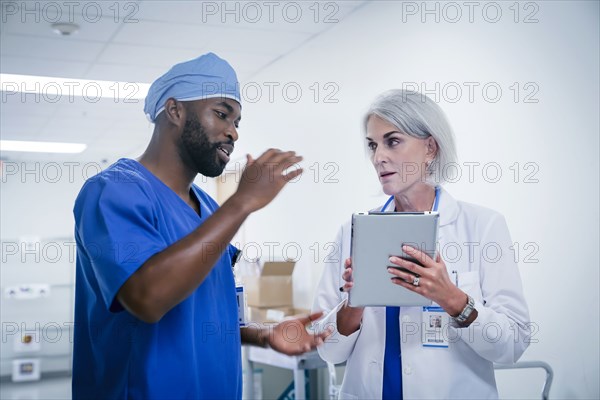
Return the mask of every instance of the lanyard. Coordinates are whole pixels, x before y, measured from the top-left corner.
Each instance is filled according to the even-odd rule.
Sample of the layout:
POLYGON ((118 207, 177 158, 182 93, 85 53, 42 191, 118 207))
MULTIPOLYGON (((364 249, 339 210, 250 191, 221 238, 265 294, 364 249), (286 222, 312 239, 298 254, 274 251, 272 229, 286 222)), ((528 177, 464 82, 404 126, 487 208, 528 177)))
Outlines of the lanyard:
MULTIPOLYGON (((435 212, 438 210, 439 198, 440 187, 436 185, 435 190, 435 197, 433 206, 432 211, 435 212)), ((391 196, 382 208, 380 212, 385 212, 385 210, 388 206, 394 199, 394 196, 391 196)))

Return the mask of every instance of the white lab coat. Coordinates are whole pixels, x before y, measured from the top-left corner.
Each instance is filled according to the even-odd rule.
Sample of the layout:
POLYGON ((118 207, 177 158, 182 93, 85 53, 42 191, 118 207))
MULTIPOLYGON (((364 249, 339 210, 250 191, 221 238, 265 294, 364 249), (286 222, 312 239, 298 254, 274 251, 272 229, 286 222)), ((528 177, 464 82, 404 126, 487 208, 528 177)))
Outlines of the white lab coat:
MULTIPOLYGON (((459 288, 474 298, 478 316, 469 328, 450 327, 447 331, 450 342, 447 348, 423 347, 421 336, 422 307, 401 307, 400 318, 403 399, 435 399, 464 398, 485 399, 498 397, 492 363, 515 363, 527 348, 530 334, 529 315, 507 225, 503 216, 496 212, 479 206, 457 201, 445 191, 441 189, 439 203, 440 221, 439 232, 440 251, 452 280, 455 276, 450 272, 457 271, 459 288)), ((347 362, 340 397, 346 399, 381 399, 382 392, 386 313, 384 307, 365 307, 360 329, 347 337, 334 330, 334 334, 317 350, 323 359, 332 363, 347 362)), ((312 309, 328 312, 348 295, 339 291, 344 282, 342 278, 343 262, 350 254, 350 221, 341 228, 337 238, 337 254, 332 258, 336 262, 326 263, 312 309)), ((330 326, 336 328, 336 314, 320 322, 323 328, 330 326)), ((395 209, 393 202, 386 211, 395 209)))

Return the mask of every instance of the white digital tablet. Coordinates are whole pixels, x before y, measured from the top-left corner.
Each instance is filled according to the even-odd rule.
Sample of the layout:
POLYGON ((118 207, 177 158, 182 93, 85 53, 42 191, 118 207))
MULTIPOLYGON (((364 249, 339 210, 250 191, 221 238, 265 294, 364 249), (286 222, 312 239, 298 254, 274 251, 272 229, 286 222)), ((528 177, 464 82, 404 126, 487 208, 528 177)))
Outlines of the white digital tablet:
POLYGON ((406 244, 419 249, 435 259, 438 230, 439 212, 400 213, 392 212, 385 213, 353 213, 352 222, 351 253, 354 285, 349 294, 349 306, 427 306, 433 304, 430 300, 401 286, 395 284, 391 281, 392 275, 387 271, 388 267, 399 268, 398 266, 389 262, 389 257, 394 255, 419 263, 402 251, 402 246, 406 244))

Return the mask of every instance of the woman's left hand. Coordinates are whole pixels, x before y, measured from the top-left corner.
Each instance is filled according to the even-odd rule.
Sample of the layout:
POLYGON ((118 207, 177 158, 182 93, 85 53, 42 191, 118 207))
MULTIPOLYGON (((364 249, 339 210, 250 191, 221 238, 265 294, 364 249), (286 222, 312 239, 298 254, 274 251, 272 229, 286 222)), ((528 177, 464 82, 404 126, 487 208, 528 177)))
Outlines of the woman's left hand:
POLYGON ((458 316, 467 303, 467 295, 452 283, 447 272, 446 266, 440 255, 438 254, 435 261, 427 254, 417 249, 406 245, 401 249, 411 257, 419 261, 423 266, 414 263, 395 256, 390 257, 389 261, 394 264, 406 269, 412 273, 404 272, 395 268, 388 268, 388 272, 393 275, 392 282, 424 296, 438 304, 441 307, 451 316, 458 316))

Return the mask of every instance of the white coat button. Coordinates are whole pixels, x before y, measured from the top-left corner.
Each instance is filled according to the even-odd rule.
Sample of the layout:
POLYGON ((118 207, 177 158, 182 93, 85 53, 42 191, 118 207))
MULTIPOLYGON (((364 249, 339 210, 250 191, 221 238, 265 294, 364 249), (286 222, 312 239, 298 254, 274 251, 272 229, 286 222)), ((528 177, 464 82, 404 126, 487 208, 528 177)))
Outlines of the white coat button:
POLYGON ((411 319, 408 315, 404 315, 402 318, 402 321, 406 323, 411 321, 411 319))
POLYGON ((408 366, 404 368, 404 372, 406 375, 410 375, 412 372, 412 370, 410 366, 408 366))

